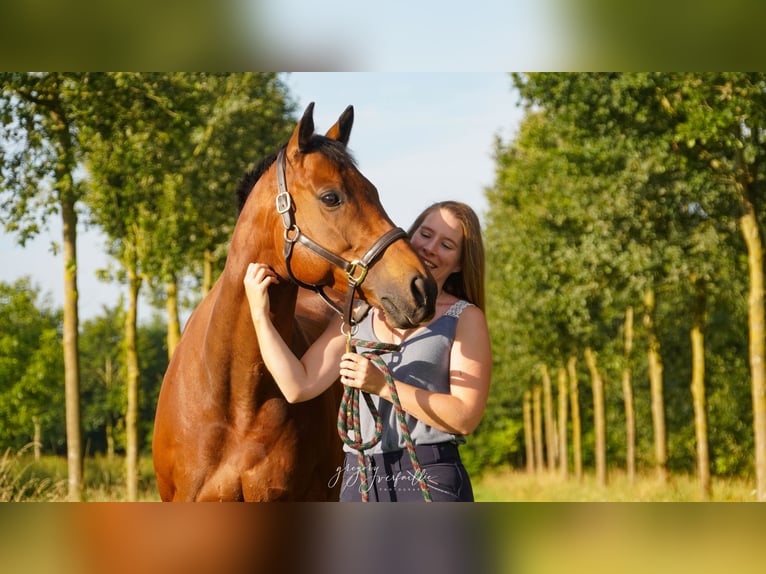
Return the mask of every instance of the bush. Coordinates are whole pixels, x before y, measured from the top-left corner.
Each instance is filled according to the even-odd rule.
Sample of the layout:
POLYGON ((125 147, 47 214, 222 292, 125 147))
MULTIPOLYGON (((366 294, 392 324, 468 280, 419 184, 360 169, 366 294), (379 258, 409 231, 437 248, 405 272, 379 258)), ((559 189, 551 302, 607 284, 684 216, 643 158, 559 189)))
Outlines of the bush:
POLYGON ((519 437, 522 430, 522 424, 511 419, 505 419, 496 422, 494 428, 488 429, 480 429, 468 438, 466 444, 461 447, 461 457, 468 473, 473 477, 478 478, 488 470, 509 464, 516 454, 519 447, 519 437))

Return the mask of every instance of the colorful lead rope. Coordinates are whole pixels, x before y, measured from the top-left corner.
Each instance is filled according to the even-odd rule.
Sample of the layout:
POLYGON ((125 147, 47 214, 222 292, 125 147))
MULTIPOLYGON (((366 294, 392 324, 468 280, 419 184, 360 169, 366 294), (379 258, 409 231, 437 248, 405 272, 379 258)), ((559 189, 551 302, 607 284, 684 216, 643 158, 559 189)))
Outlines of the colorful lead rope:
MULTIPOLYGON (((369 502, 369 488, 370 488, 364 451, 373 447, 379 442, 382 435, 382 420, 368 392, 361 392, 375 422, 374 436, 368 442, 362 442, 359 412, 359 389, 345 386, 341 401, 338 418, 338 431, 341 438, 346 445, 357 451, 360 474, 362 501, 369 502), (353 431, 354 439, 349 436, 349 430, 353 431)), ((384 353, 398 352, 401 348, 397 345, 352 339, 349 331, 346 348, 348 353, 354 347, 368 350, 359 352, 368 358, 383 374, 387 382, 397 418, 421 493, 426 502, 432 502, 431 494, 417 457, 414 444, 410 435, 392 375, 380 355, 384 353)))

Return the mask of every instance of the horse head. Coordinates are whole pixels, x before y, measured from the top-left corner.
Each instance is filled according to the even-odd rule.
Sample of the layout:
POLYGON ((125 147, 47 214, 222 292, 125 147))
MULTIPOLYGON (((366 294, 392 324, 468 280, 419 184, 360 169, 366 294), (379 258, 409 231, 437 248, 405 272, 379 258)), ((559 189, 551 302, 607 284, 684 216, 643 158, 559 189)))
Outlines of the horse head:
POLYGON ((377 189, 358 169, 347 148, 354 117, 352 105, 348 107, 324 136, 314 133, 313 102, 307 108, 273 167, 276 182, 271 193, 277 195, 275 214, 283 221, 274 226, 279 232, 271 235, 284 257, 269 263, 281 277, 320 290, 326 288, 346 293, 349 304, 355 293, 368 303, 383 310, 391 324, 400 327, 413 327, 433 317, 437 284, 412 248, 404 232, 394 226, 381 204, 377 189))

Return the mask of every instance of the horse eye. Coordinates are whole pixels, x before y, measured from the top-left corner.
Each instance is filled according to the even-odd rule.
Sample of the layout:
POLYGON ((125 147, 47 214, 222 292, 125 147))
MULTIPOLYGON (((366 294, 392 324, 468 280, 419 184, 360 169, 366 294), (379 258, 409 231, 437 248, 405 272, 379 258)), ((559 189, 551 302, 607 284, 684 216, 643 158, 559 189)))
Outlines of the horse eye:
POLYGON ((341 198, 338 192, 332 191, 323 194, 320 198, 323 204, 328 207, 335 207, 339 206, 342 202, 341 198))

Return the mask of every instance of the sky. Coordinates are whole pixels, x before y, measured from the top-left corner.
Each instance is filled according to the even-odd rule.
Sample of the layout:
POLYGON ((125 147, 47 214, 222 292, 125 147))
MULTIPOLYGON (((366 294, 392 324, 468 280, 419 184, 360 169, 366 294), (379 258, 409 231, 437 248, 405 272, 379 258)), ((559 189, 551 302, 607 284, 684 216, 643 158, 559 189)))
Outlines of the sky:
MULTIPOLYGON (((406 229, 422 209, 436 201, 454 199, 469 203, 482 218, 488 207, 483 191, 494 182, 494 142, 497 137, 506 142, 511 138, 522 115, 508 73, 435 73, 300 73, 283 75, 293 98, 297 101, 300 115, 310 102, 315 102, 314 119, 316 131, 324 134, 348 105, 354 105, 355 119, 349 145, 361 171, 378 189, 383 206, 396 224, 406 229)), ((54 216, 45 230, 24 248, 17 246, 14 237, 0 230, 0 282, 12 282, 27 274, 56 307, 63 305, 63 257, 51 253, 51 244, 61 242, 60 217, 54 216)), ((78 278, 80 318, 84 320, 100 315, 104 306, 112 307, 118 303, 122 287, 97 280, 96 271, 111 264, 104 251, 104 238, 94 229, 84 229, 80 226, 78 238, 78 278)), ((143 300, 140 305, 140 321, 150 317, 153 312, 143 300)))

